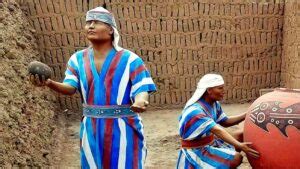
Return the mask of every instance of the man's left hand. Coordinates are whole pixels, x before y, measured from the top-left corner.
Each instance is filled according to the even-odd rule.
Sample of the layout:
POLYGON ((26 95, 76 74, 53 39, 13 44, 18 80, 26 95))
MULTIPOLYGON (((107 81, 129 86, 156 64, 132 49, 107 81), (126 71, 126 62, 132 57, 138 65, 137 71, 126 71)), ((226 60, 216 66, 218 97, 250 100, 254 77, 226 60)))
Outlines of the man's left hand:
POLYGON ((137 100, 134 102, 135 103, 131 105, 131 110, 137 113, 141 113, 146 111, 146 109, 149 104, 150 103, 146 100, 137 100))

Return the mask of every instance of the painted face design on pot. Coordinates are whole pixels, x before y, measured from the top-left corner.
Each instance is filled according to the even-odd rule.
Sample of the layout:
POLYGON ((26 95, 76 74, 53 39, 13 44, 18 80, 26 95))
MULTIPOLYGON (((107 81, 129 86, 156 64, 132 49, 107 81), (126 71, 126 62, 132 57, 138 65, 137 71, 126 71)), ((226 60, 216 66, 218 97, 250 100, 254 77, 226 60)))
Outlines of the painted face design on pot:
POLYGON ((287 107, 282 107, 280 106, 281 102, 271 101, 269 102, 263 102, 254 107, 251 111, 249 118, 255 125, 266 131, 268 131, 267 127, 266 127, 268 123, 270 123, 276 126, 281 132, 284 136, 288 137, 286 132, 286 128, 289 124, 295 127, 299 130, 300 130, 300 103, 298 103, 291 105, 287 107))

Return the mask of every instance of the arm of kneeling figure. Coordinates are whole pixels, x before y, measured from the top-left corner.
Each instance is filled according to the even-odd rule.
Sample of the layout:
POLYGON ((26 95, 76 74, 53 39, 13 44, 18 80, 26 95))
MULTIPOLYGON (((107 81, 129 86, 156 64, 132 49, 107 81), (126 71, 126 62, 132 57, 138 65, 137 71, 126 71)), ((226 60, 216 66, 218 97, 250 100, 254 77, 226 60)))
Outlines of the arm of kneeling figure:
POLYGON ((62 94, 67 95, 72 95, 76 93, 76 88, 72 86, 67 84, 54 81, 50 79, 47 79, 46 83, 46 87, 47 86, 51 89, 62 94))
POLYGON ((228 127, 236 125, 245 120, 246 114, 247 113, 244 113, 239 115, 233 116, 227 117, 229 118, 220 123, 220 125, 224 127, 228 127))
POLYGON ((226 142, 232 145, 236 148, 238 148, 245 152, 247 154, 255 158, 257 158, 259 157, 259 153, 253 149, 248 146, 252 144, 253 143, 242 142, 244 143, 242 143, 238 141, 232 136, 224 129, 218 125, 215 125, 211 130, 211 132, 226 142))
POLYGON ((236 147, 241 147, 241 143, 238 141, 232 136, 224 129, 218 125, 215 125, 211 130, 212 133, 216 135, 216 136, 220 138, 226 142, 236 147))

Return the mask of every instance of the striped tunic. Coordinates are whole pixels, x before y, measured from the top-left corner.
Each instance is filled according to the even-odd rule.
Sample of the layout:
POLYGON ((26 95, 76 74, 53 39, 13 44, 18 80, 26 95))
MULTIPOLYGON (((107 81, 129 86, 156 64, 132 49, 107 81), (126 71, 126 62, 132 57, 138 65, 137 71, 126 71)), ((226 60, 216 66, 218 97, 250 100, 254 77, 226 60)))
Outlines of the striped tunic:
MULTIPOLYGON (((100 72, 97 71, 94 60, 93 52, 93 48, 87 48, 72 55, 68 62, 63 83, 68 84, 76 88, 80 93, 82 97, 82 103, 90 105, 126 105, 131 104, 137 94, 144 92, 152 92, 157 89, 142 59, 132 52, 124 49, 117 52, 114 48, 109 52, 104 62, 100 72)), ((81 162, 82 168, 106 168, 133 169, 143 168, 146 155, 146 149, 141 118, 138 114, 136 116, 117 118, 103 118, 83 117, 81 122, 80 137, 80 146, 81 162)))
MULTIPOLYGON (((190 140, 199 139, 207 136, 211 134, 211 130, 214 126, 223 121, 227 119, 227 115, 223 112, 219 102, 215 102, 213 106, 209 105, 204 99, 200 99, 199 101, 188 107, 183 110, 182 114, 179 119, 179 131, 180 137, 184 140, 190 140)), ((213 143, 202 147, 196 148, 181 148, 177 164, 177 169, 194 168, 200 169, 219 168, 229 168, 229 162, 234 159, 235 151, 234 147, 226 143, 220 139, 215 136, 213 143)))

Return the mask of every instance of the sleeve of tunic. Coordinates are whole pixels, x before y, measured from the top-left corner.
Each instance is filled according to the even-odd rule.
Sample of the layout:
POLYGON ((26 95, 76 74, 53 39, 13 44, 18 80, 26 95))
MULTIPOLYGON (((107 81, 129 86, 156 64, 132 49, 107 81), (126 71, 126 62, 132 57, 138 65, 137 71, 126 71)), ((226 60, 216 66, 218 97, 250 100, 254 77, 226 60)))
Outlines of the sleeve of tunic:
POLYGON ((63 81, 64 84, 67 84, 77 89, 79 88, 79 71, 78 64, 77 60, 76 53, 72 55, 69 60, 66 66, 65 77, 63 81))
POLYGON ((146 67, 143 61, 140 57, 137 57, 130 65, 130 80, 132 84, 131 92, 130 95, 132 99, 138 94, 142 92, 148 92, 150 93, 156 91, 156 87, 154 83, 152 77, 151 79, 150 73, 146 67))
POLYGON ((228 119, 227 115, 226 115, 222 109, 222 108, 219 102, 217 102, 216 105, 217 114, 217 118, 216 122, 219 123, 220 123, 228 119))
POLYGON ((185 140, 191 140, 204 136, 204 134, 209 134, 211 128, 215 126, 216 124, 214 120, 209 116, 204 113, 201 109, 196 107, 197 106, 190 106, 184 110, 182 116, 180 117, 179 124, 179 128, 180 136, 185 140))

